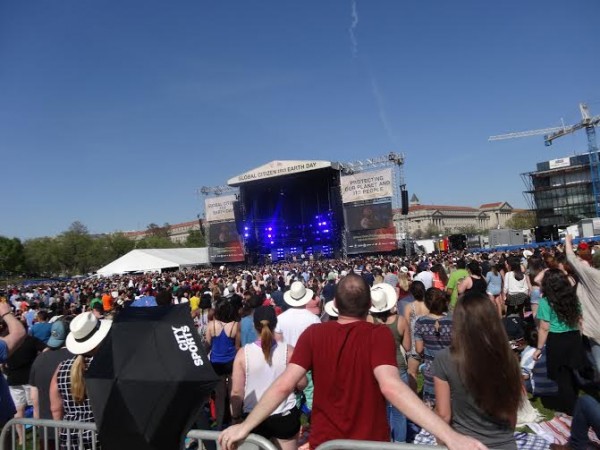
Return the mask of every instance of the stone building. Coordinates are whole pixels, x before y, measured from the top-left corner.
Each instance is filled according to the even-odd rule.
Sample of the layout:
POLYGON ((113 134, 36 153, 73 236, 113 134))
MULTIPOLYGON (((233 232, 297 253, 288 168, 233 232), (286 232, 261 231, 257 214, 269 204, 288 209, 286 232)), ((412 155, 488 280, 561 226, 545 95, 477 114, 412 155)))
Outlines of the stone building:
MULTIPOLYGON (((508 202, 498 202, 482 204, 478 207, 449 205, 431 205, 421 204, 417 196, 413 194, 410 203, 407 219, 408 232, 412 235, 418 232, 424 233, 434 227, 441 233, 448 234, 457 233, 467 228, 482 230, 486 230, 505 227, 507 221, 517 211, 508 202)), ((398 210, 395 215, 396 222, 400 223, 404 218, 398 210)))
MULTIPOLYGON (((200 230, 199 220, 190 221, 177 224, 169 225, 168 233, 170 238, 172 242, 179 243, 184 243, 187 239, 191 230, 200 230)), ((148 236, 149 232, 148 230, 143 230, 141 231, 136 231, 124 232, 123 234, 133 240, 138 241, 148 236)))

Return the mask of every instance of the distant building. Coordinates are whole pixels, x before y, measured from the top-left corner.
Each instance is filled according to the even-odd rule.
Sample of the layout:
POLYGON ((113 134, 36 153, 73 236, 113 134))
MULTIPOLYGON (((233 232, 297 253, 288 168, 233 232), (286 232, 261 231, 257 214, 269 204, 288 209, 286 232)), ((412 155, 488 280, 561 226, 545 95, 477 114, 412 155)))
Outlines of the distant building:
MULTIPOLYGON (((503 228, 508 220, 519 210, 514 209, 508 202, 498 202, 482 204, 478 207, 447 205, 427 205, 421 204, 417 196, 413 194, 411 198, 408 215, 406 217, 409 233, 413 234, 419 230, 424 233, 433 227, 437 228, 442 233, 450 234, 458 232, 466 228, 472 228, 480 230, 503 228)), ((400 231, 403 218, 398 209, 395 215, 395 220, 400 231)))
POLYGON ((542 227, 557 226, 566 226, 577 223, 581 219, 596 217, 590 168, 589 155, 584 154, 546 161, 537 164, 536 171, 522 174, 522 178, 526 185, 525 193, 530 203, 531 209, 535 211, 538 225, 542 227))
MULTIPOLYGON (((191 230, 200 230, 199 220, 194 221, 184 222, 182 223, 170 225, 168 230, 169 236, 172 242, 177 243, 184 243, 187 239, 191 230)), ((133 240, 137 241, 143 239, 151 233, 147 230, 137 231, 124 232, 123 234, 133 240)))
POLYGON ((485 229, 492 229, 505 228, 506 222, 512 217, 514 213, 521 211, 519 210, 515 210, 511 205, 506 202, 498 202, 492 203, 483 204, 479 207, 479 211, 487 215, 488 219, 487 223, 483 223, 485 229))

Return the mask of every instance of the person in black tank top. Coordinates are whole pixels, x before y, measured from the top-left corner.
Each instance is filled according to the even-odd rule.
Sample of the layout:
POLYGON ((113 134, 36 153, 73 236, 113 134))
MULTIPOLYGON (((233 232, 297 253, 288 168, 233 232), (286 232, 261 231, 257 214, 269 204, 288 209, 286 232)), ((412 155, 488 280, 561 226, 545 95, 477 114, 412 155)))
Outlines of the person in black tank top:
POLYGON ((459 292, 459 295, 463 295, 468 292, 476 292, 487 296, 487 282, 483 277, 481 267, 479 262, 473 260, 467 264, 467 269, 470 275, 462 281, 458 288, 459 292))

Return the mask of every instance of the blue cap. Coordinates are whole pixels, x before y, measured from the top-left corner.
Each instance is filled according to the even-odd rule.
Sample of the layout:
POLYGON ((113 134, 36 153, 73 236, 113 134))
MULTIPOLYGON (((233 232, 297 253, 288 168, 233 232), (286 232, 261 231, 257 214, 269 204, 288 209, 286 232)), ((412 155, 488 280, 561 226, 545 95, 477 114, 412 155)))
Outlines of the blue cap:
POLYGON ((66 335, 66 331, 65 326, 62 320, 57 320, 52 324, 50 337, 47 343, 47 346, 53 348, 59 348, 65 346, 66 335))

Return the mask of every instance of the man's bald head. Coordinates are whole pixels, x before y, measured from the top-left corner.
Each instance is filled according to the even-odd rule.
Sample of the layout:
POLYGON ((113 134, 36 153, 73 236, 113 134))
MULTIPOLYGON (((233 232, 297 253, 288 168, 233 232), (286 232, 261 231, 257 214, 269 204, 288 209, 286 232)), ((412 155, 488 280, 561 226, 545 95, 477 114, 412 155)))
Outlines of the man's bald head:
POLYGON ((370 289, 364 279, 360 276, 353 273, 342 278, 338 284, 336 290, 335 299, 335 303, 340 315, 351 317, 363 318, 367 315, 371 305, 370 289))

